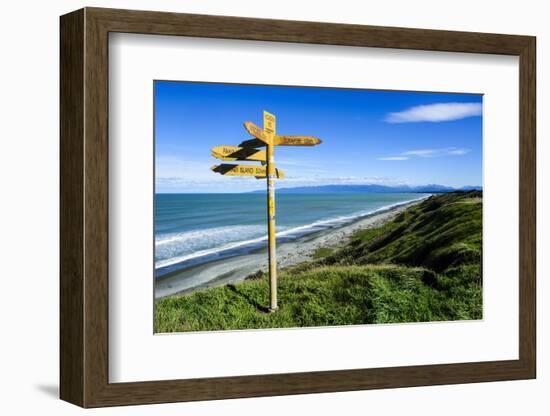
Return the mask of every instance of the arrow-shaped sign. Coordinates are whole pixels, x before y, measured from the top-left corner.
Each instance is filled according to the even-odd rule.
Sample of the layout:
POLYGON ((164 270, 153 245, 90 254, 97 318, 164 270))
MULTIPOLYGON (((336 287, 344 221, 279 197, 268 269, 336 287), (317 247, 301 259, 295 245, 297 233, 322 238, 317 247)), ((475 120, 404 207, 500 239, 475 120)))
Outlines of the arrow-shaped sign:
POLYGON ((212 156, 222 160, 231 161, 241 160, 259 161, 266 162, 266 153, 264 150, 260 150, 250 147, 242 147, 222 145, 223 146, 218 146, 211 149, 212 156))
POLYGON ((271 144, 270 134, 250 121, 246 121, 244 124, 245 129, 249 132, 248 133, 267 144, 271 144))
MULTIPOLYGON (((273 144, 279 146, 313 146, 321 144, 322 142, 321 140, 315 137, 311 136, 275 136, 273 144)), ((248 147, 255 148, 267 146, 265 142, 259 139, 252 139, 241 142, 239 146, 244 147, 248 147)))
POLYGON ((314 146, 320 144, 321 140, 315 137, 311 136, 276 136, 275 139, 274 144, 280 146, 314 146))
MULTIPOLYGON (((267 174, 267 170, 266 166, 243 165, 225 164, 221 164, 219 165, 215 165, 211 167, 212 171, 228 176, 253 176, 259 178, 265 178, 267 174)), ((276 168, 276 175, 278 179, 284 179, 284 171, 276 168)))
POLYGON ((276 116, 264 110, 263 115, 264 126, 263 130, 271 136, 269 137, 273 137, 276 133, 276 116))
POLYGON ((268 145, 264 142, 258 139, 255 138, 253 139, 242 141, 239 145, 240 147, 255 148, 264 147, 268 145))

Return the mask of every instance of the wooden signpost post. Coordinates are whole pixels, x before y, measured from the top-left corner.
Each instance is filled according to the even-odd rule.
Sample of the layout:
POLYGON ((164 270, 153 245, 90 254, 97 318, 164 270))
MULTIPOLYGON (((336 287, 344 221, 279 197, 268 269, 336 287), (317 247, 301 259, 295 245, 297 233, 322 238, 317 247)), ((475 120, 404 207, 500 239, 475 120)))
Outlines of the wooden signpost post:
POLYGON ((269 311, 274 312, 278 309, 277 286, 275 208, 275 179, 284 179, 284 172, 275 167, 274 152, 275 146, 314 146, 321 143, 320 139, 310 136, 278 136, 276 129, 276 116, 264 110, 263 117, 263 129, 248 120, 244 124, 245 129, 255 138, 241 142, 239 146, 230 146, 224 145, 211 148, 212 156, 218 159, 226 161, 261 161, 262 165, 221 164, 212 166, 211 170, 226 176, 253 176, 259 179, 267 178, 267 202, 268 236, 269 270, 270 302, 269 311), (257 149, 266 147, 266 150, 257 149))
POLYGON ((261 137, 256 137, 267 143, 267 195, 268 217, 268 236, 269 276, 270 298, 270 311, 274 312, 278 309, 277 290, 276 244, 275 209, 275 171, 274 148, 274 141, 276 133, 276 116, 264 111, 263 118, 264 130, 268 138, 268 141, 261 137))

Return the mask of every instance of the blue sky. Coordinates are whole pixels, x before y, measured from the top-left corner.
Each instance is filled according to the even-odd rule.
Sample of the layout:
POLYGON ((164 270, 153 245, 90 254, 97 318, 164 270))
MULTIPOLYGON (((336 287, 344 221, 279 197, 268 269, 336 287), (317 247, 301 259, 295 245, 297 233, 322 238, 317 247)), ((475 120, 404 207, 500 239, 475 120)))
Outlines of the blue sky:
POLYGON ((251 137, 242 126, 247 119, 262 127, 263 109, 277 115, 277 133, 283 135, 312 135, 322 139, 322 144, 314 147, 277 147, 275 151, 276 165, 285 171, 286 178, 277 182, 277 187, 314 186, 329 184, 439 184, 457 187, 482 184, 482 95, 297 87, 155 81, 155 146, 156 192, 242 192, 265 188, 265 181, 244 177, 225 177, 210 170, 211 165, 222 163, 211 156, 209 148, 221 145, 236 145, 251 137))

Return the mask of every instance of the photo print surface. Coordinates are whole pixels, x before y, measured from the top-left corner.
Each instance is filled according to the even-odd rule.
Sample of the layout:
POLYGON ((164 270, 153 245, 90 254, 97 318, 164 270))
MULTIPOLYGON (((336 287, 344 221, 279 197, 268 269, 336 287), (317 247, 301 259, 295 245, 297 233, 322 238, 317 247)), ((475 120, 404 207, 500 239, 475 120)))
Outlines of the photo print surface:
POLYGON ((167 81, 154 81, 155 208, 154 215, 155 284, 155 333, 336 326, 467 320, 482 319, 482 107, 483 95, 471 94, 167 81))

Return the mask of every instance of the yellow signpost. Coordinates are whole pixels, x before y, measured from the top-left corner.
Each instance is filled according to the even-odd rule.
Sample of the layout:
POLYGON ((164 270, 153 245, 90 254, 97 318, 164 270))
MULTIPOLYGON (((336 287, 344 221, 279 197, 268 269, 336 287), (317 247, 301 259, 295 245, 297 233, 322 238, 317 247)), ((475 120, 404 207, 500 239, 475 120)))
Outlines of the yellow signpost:
MULTIPOLYGON (((211 167, 212 171, 228 176, 252 176, 260 178, 265 178, 267 175, 267 166, 242 165, 224 164, 219 165, 215 165, 211 167)), ((278 179, 284 179, 284 171, 276 168, 275 173, 278 179)))
MULTIPOLYGON (((267 144, 271 142, 273 134, 270 133, 266 130, 260 128, 250 121, 246 121, 244 124, 246 130, 253 136, 267 144)), ((265 123, 265 116, 266 112, 264 110, 264 125, 265 123)), ((274 123, 273 125, 274 128, 274 123)))
POLYGON ((268 240, 269 274, 270 300, 270 311, 274 312, 278 309, 277 290, 276 244, 275 211, 275 180, 274 141, 276 133, 276 116, 264 110, 263 117, 264 130, 267 134, 268 141, 258 137, 267 143, 267 191, 268 213, 268 240))
POLYGON ((309 136, 277 136, 275 140, 275 145, 284 146, 314 146, 320 144, 321 140, 315 137, 309 136))
POLYGON ((269 259, 270 312, 278 311, 277 286, 275 208, 275 179, 284 179, 284 171, 275 168, 274 151, 275 146, 314 146, 321 143, 320 139, 310 136, 277 136, 276 121, 276 116, 264 110, 263 115, 263 129, 248 120, 244 124, 244 128, 255 138, 241 142, 239 146, 218 146, 211 149, 212 157, 226 161, 261 161, 263 166, 251 165, 221 164, 212 166, 210 170, 228 176, 253 176, 259 179, 267 178, 268 253, 269 259), (266 150, 258 150, 259 147, 266 147, 266 150))
POLYGON ((259 161, 266 162, 266 152, 263 150, 259 150, 255 148, 250 147, 246 147, 228 146, 222 145, 224 146, 218 146, 211 149, 212 155, 214 157, 226 161, 259 161))
POLYGON ((261 140, 254 138, 255 139, 246 140, 240 143, 239 146, 242 147, 249 148, 253 148, 266 147, 267 145, 266 143, 261 140))

